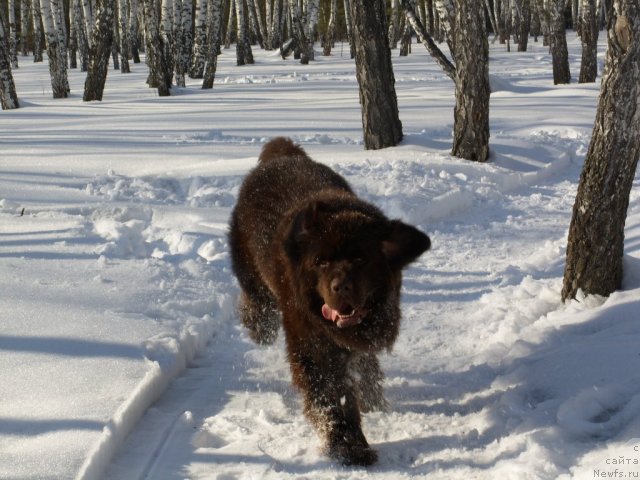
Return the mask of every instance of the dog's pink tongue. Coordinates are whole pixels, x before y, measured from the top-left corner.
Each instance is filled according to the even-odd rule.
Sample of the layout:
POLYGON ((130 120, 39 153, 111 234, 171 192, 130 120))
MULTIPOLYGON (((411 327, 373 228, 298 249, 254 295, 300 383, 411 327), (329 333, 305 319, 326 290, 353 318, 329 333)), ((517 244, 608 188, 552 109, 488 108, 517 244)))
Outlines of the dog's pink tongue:
POLYGON ((323 304, 322 309, 322 314, 325 319, 335 322, 338 320, 339 315, 338 311, 330 308, 327 304, 323 304))

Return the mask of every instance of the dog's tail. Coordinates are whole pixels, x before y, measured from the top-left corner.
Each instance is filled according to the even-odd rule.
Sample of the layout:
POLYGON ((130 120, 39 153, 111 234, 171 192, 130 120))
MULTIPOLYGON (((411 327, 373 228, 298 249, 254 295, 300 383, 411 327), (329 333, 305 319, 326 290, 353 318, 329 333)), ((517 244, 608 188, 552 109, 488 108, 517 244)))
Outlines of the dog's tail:
POLYGON ((262 163, 276 158, 287 157, 307 157, 306 152, 297 144, 293 142, 290 138, 282 137, 275 137, 263 146, 262 150, 259 156, 258 161, 262 163))

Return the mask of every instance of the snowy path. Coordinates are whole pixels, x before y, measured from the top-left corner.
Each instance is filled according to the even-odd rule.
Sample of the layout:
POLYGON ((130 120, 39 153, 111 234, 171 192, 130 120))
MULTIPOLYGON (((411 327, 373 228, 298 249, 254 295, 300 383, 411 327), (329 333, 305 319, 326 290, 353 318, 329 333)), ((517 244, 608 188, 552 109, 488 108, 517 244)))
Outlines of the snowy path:
MULTIPOLYGON (((604 301, 594 298, 561 306, 559 296, 566 233, 577 180, 593 122, 598 85, 552 86, 548 49, 534 43, 527 54, 508 53, 498 44, 492 45, 491 163, 481 165, 450 158, 453 86, 424 51, 393 60, 405 139, 401 146, 376 152, 362 151, 360 113, 353 61, 345 57, 323 57, 303 68, 274 54, 256 51, 257 65, 238 68, 230 51, 219 56, 219 83, 206 93, 195 82, 166 99, 145 88, 146 69, 139 64, 130 75, 109 74, 104 102, 80 102, 84 74, 70 71, 72 97, 60 101, 49 98, 46 66, 23 61, 14 74, 23 109, 0 113, 0 478, 95 479, 131 479, 358 478, 529 479, 590 478, 609 456, 627 455, 625 444, 640 433, 640 323, 640 194, 633 190, 627 230, 624 289, 604 301), (406 273, 403 302, 404 324, 394 353, 382 357, 391 412, 366 415, 365 430, 381 461, 371 470, 341 468, 319 454, 317 438, 302 415, 297 394, 291 389, 282 341, 270 348, 253 346, 233 315, 237 291, 230 272, 226 241, 226 223, 244 173, 254 164, 261 144, 272 135, 290 135, 315 158, 338 169, 362 195, 392 215, 417 224, 432 236, 434 248, 406 273)), ((569 35, 573 71, 577 71, 580 41, 569 35)))
MULTIPOLYGON (((510 465, 510 473, 526 474, 537 468, 548 479, 563 472, 526 445, 527 426, 516 434, 508 432, 527 419, 522 413, 504 413, 496 401, 508 397, 499 380, 508 368, 500 365, 521 327, 562 306, 558 295, 567 225, 574 196, 579 165, 565 161, 542 185, 525 185, 511 189, 494 185, 489 199, 471 200, 467 207, 423 227, 432 234, 434 249, 406 273, 404 295, 404 321, 401 337, 393 353, 384 357, 391 412, 366 415, 365 430, 381 455, 380 464, 369 471, 338 468, 320 455, 314 433, 304 420, 296 394, 291 390, 282 342, 267 348, 253 346, 241 329, 232 322, 217 331, 205 354, 170 389, 143 420, 108 473, 107 478, 299 478, 402 478, 441 472, 442 478, 452 478, 474 468, 489 469, 486 478, 495 478, 495 471, 521 457, 528 457, 520 470, 510 465), (520 306, 523 319, 515 319, 507 310, 520 306)), ((343 169, 350 175, 363 175, 358 164, 343 169)), ((532 429, 545 429, 551 425, 540 420, 532 429)), ((570 146, 583 152, 584 142, 575 141, 570 146)), ((517 399, 518 407, 525 409, 529 398, 517 399)), ((408 194, 405 203, 413 200, 408 194)))

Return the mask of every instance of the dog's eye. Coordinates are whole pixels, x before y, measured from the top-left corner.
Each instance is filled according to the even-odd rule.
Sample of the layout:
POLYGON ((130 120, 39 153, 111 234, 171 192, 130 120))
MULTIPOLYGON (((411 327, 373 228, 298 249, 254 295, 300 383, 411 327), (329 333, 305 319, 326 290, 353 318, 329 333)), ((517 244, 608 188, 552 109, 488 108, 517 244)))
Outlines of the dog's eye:
POLYGON ((329 260, 321 257, 316 257, 314 261, 314 265, 318 267, 325 268, 329 266, 329 260))
POLYGON ((355 257, 352 262, 354 266, 363 266, 366 262, 364 258, 360 257, 355 257))

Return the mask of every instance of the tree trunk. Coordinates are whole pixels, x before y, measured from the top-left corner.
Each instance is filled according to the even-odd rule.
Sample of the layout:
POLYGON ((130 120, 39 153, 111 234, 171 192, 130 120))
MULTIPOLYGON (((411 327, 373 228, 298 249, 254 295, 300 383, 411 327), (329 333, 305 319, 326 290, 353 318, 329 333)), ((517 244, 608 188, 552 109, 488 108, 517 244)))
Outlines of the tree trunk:
POLYGON ((237 65, 239 66, 247 64, 254 64, 253 58, 247 25, 246 11, 245 4, 245 0, 235 0, 237 23, 237 32, 236 55, 237 65))
POLYGON ((550 0, 550 45, 552 57, 554 84, 569 84, 571 79, 570 72, 566 36, 564 10, 565 10, 565 0, 550 0))
POLYGON ((608 46, 596 118, 591 141, 580 180, 569 231, 562 299, 574 298, 580 289, 586 294, 608 295, 621 287, 623 271, 624 228, 632 183, 635 175, 640 149, 640 67, 638 63, 640 56, 640 7, 637 0, 614 0, 608 32, 608 46))
POLYGON ((207 36, 206 62, 204 71, 202 89, 210 89, 213 87, 217 65, 217 58, 220 47, 222 14, 223 16, 222 0, 209 0, 209 6, 207 16, 208 29, 207 36))
POLYGON ((337 0, 330 0, 330 14, 325 34, 323 41, 323 56, 330 56, 334 41, 335 35, 335 31, 337 11, 337 0))
POLYGON ((3 110, 15 109, 19 108, 19 104, 11 69, 10 49, 6 33, 6 29, 1 13, 0 16, 0 103, 3 110))
POLYGON ((581 32, 582 48, 582 59, 579 79, 579 83, 586 83, 595 82, 597 75, 597 52, 598 30, 596 10, 596 0, 583 0, 582 17, 581 24, 582 28, 581 32))
POLYGON ((456 36, 454 40, 456 65, 455 85, 456 89, 456 103, 454 111, 454 136, 452 154, 461 158, 482 162, 487 160, 489 153, 489 103, 490 95, 489 72, 489 49, 482 0, 456 0, 454 32, 456 36))
POLYGON ((53 98, 67 98, 69 93, 69 89, 67 73, 66 57, 63 52, 64 50, 61 46, 62 41, 59 37, 54 22, 54 13, 51 0, 40 0, 42 19, 44 27, 47 50, 53 95, 53 98))
POLYGON ((356 71, 360 93, 365 149, 379 149, 397 145, 403 139, 402 126, 399 117, 391 55, 387 34, 387 25, 384 0, 351 0, 351 13, 353 21, 356 67, 356 71))
POLYGON ((20 0, 21 7, 20 12, 20 39, 21 52, 23 56, 27 56, 29 52, 29 17, 31 2, 28 0, 20 0))
POLYGON ((114 20, 116 5, 116 0, 101 0, 96 17, 96 24, 93 30, 91 45, 90 63, 85 83, 83 100, 86 101, 102 100, 104 88, 107 76, 109 60, 111 53, 113 38, 114 20))
POLYGON ((33 23, 34 59, 34 63, 43 62, 43 48, 42 41, 43 33, 42 28, 43 22, 42 17, 40 0, 32 0, 32 13, 33 11, 32 19, 33 23))
POLYGON ((130 10, 128 29, 129 29, 129 37, 130 51, 134 64, 142 63, 139 56, 138 23, 138 0, 129 0, 130 10))
POLYGON ((420 40, 434 59, 442 68, 445 74, 455 81, 455 67, 438 47, 433 40, 418 17, 416 15, 413 6, 409 0, 400 0, 402 6, 405 11, 407 21, 410 23, 418 35, 420 40))
POLYGON ((120 43, 121 65, 121 73, 130 73, 130 67, 129 62, 130 50, 129 23, 129 14, 131 14, 129 8, 130 6, 128 0, 118 0, 118 6, 120 38, 119 36, 120 43))
POLYGON ((208 4, 207 0, 197 0, 195 25, 193 55, 190 73, 190 78, 199 79, 203 78, 206 59, 206 54, 207 40, 206 35, 207 29, 206 25, 207 15, 207 8, 208 4))
POLYGON ((18 68, 18 61, 17 50, 18 40, 16 23, 15 8, 15 0, 8 0, 9 14, 9 48, 11 64, 14 69, 18 68))
POLYGON ((167 77, 171 76, 169 65, 166 64, 163 49, 159 26, 159 18, 154 0, 144 0, 144 13, 146 45, 147 62, 149 66, 149 77, 148 82, 150 87, 158 89, 159 96, 169 96, 171 83, 167 81, 167 77))
POLYGON ((527 50, 529 34, 531 29, 531 7, 530 0, 520 0, 519 7, 519 17, 520 17, 518 33, 518 52, 526 52, 527 50))
POLYGON ((355 58, 355 46, 353 36, 353 20, 351 14, 350 0, 344 0, 343 3, 344 9, 347 38, 350 48, 350 58, 355 58))

